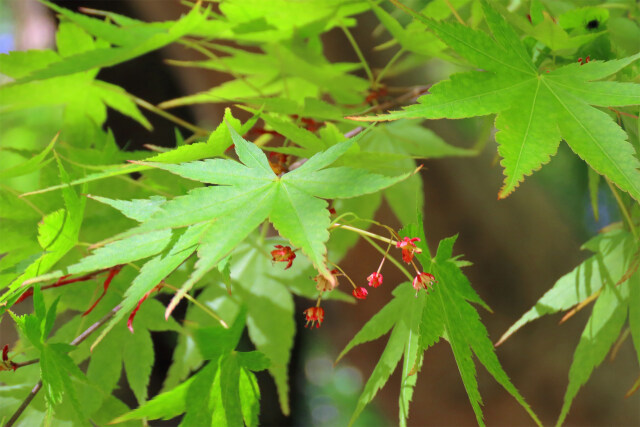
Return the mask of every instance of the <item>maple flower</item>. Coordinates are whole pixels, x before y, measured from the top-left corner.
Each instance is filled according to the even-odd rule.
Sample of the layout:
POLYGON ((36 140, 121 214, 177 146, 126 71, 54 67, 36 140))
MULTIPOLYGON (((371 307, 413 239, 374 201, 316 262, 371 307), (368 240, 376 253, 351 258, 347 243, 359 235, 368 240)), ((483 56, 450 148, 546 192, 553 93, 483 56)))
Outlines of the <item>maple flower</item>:
POLYGON ((352 293, 354 294, 352 295, 358 299, 365 299, 368 293, 367 289, 363 287, 359 287, 355 289, 354 289, 352 293))
POLYGON ((437 282, 432 274, 428 273, 422 272, 415 277, 413 281, 413 286, 418 292, 420 289, 424 289, 428 291, 432 286, 432 284, 437 282))
POLYGON ((404 239, 396 243, 396 247, 402 249, 402 257, 404 262, 408 264, 413 260, 414 254, 423 252, 413 243, 420 240, 418 237, 414 238, 404 237, 404 239))
POLYGON ((374 272, 369 276, 367 277, 368 285, 371 287, 377 288, 379 286, 383 283, 383 278, 382 274, 378 272, 374 272))
POLYGON ((317 282, 316 289, 321 292, 331 291, 337 286, 338 282, 335 276, 338 272, 337 270, 333 270, 330 272, 331 276, 331 280, 323 275, 324 274, 319 274, 312 279, 317 282))
POLYGON ((324 319, 324 312, 323 308, 319 307, 311 307, 307 309, 302 313, 306 316, 306 322, 305 327, 309 327, 308 326, 310 322, 312 329, 315 324, 318 329, 320 327, 324 319))
POLYGON ((275 250, 271 251, 272 261, 275 262, 288 262, 287 266, 284 268, 285 270, 291 267, 294 259, 297 258, 295 254, 289 246, 275 245, 275 250))

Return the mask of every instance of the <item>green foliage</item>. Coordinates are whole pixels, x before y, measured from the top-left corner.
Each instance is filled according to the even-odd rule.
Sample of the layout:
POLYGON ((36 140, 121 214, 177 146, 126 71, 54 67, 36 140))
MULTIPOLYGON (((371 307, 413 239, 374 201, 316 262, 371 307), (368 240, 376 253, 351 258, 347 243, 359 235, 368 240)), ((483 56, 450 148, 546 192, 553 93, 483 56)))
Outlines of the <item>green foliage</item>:
POLYGON ((548 69, 537 70, 529 54, 512 27, 486 3, 482 2, 487 24, 494 38, 479 30, 474 30, 457 23, 444 23, 418 16, 436 35, 470 63, 483 70, 457 74, 433 87, 428 94, 419 99, 419 103, 401 111, 379 116, 373 120, 391 120, 401 118, 464 118, 498 113, 496 119, 498 150, 502 158, 505 180, 499 198, 507 197, 527 175, 538 169, 556 153, 561 138, 567 142, 574 152, 598 172, 640 201, 640 164, 635 156, 635 149, 627 141, 626 133, 607 115, 589 105, 606 107, 636 105, 640 102, 640 85, 631 83, 595 82, 617 72, 640 57, 640 53, 624 59, 604 62, 592 61, 585 64, 569 64, 548 69))
MULTIPOLYGON (((577 393, 615 344, 630 335, 640 361, 639 207, 640 195, 638 105, 640 101, 637 7, 626 2, 613 7, 533 0, 520 4, 483 0, 413 2, 416 12, 398 1, 321 0, 293 1, 226 0, 214 8, 196 4, 174 21, 144 22, 107 11, 73 11, 42 1, 58 15, 55 49, 0 54, 0 115, 3 125, 0 166, 0 316, 12 318, 21 338, 7 347, 0 366, 0 413, 15 414, 21 424, 128 425, 180 418, 180 425, 259 425, 261 392, 254 372, 267 371, 274 381, 282 414, 290 415, 291 358, 302 318, 312 327, 337 322, 336 311, 322 308, 335 302, 355 303, 363 278, 351 279, 339 264, 362 237, 397 267, 409 282, 390 283, 392 298, 346 345, 338 360, 356 346, 388 335, 388 340, 356 403, 352 425, 401 364, 398 424, 407 425, 425 352, 443 340, 450 346, 478 425, 485 424, 474 356, 539 425, 540 421, 504 372, 474 303, 490 311, 461 270, 471 264, 452 254, 457 236, 443 239, 432 257, 424 233, 425 189, 419 172, 443 157, 472 157, 485 149, 490 124, 486 122, 473 148, 452 145, 422 123, 422 119, 463 119, 495 114, 496 142, 505 177, 499 199, 511 194, 525 178, 550 161, 563 139, 589 167, 584 186, 596 219, 606 217, 613 206, 603 206, 603 196, 611 194, 624 221, 610 225, 583 246, 594 254, 564 276, 500 338, 498 345, 526 324, 547 314, 570 310, 567 318, 593 301, 593 310, 576 348, 558 424, 564 423, 577 393), (167 60, 170 65, 224 73, 225 83, 152 105, 119 86, 97 79, 99 72, 175 43, 202 55, 191 61, 167 60), (140 107, 174 122, 176 148, 127 152, 104 123, 114 110, 150 130, 152 126, 140 107), (381 23, 372 33, 391 36, 373 50, 394 50, 380 69, 370 68, 351 31, 373 17, 381 23), (149 396, 152 371, 160 356, 153 351, 157 330, 177 338, 161 393, 149 396), (189 124, 165 110, 202 103, 230 104, 216 126, 189 124), (451 76, 428 86, 401 87, 403 74, 435 61, 451 76), (424 290, 396 257, 403 238, 418 238, 411 267, 435 278, 424 290), (358 62, 330 61, 327 40, 337 35, 358 62), (404 228, 399 233, 374 219, 383 201, 404 228), (133 409, 116 397, 124 380, 138 403, 133 409), (39 384, 29 406, 20 405, 33 386, 39 384), (20 315, 23 302, 33 299, 33 312, 20 315), (298 314, 296 299, 308 301, 309 308, 298 314), (364 129, 353 120, 379 122, 364 129), (416 104, 397 109, 417 97, 416 104)), ((465 130, 474 132, 479 122, 467 121, 465 130)))

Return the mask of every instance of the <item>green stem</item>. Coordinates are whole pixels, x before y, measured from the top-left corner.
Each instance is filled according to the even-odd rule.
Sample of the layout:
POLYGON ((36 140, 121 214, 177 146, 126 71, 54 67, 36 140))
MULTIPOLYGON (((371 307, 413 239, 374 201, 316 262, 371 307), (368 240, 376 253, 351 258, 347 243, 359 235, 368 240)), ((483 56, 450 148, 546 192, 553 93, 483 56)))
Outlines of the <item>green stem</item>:
POLYGON ((336 223, 329 227, 331 229, 336 228, 340 228, 355 232, 360 235, 364 237, 368 237, 376 239, 387 243, 396 245, 397 241, 392 240, 370 232, 354 227, 342 224, 336 223))
MULTIPOLYGON (((403 265, 393 257, 387 257, 387 259, 395 265, 410 281, 414 278, 403 265)), ((379 252, 385 256, 387 251, 384 250, 376 243, 370 238, 365 235, 361 236, 379 252)))
MULTIPOLYGON (((218 315, 207 306, 201 303, 196 299, 189 294, 185 292, 184 297, 206 313, 207 314, 219 322, 225 329, 229 328, 228 324, 218 315)), ((163 282, 162 281, 162 286, 165 286, 177 292, 179 288, 176 288, 163 282)))
POLYGON ((400 49, 387 63, 385 66, 376 77, 374 82, 372 86, 377 87, 379 83, 387 72, 395 62, 399 59, 401 55, 405 52, 404 49, 400 49))
POLYGON ((142 107, 156 114, 185 128, 190 130, 195 133, 201 135, 207 135, 211 132, 205 129, 192 124, 172 114, 165 111, 142 99, 135 96, 131 96, 132 100, 137 104, 142 107))
POLYGON ((372 87, 374 87, 374 83, 375 79, 371 70, 363 54, 360 49, 355 40, 348 29, 348 28, 341 24, 341 28, 352 46, 356 54, 361 62, 370 82, 372 83, 372 87))
POLYGON ((617 202, 622 213, 626 220, 633 235, 635 240, 638 240, 638 233, 634 225, 630 215, 620 196, 612 183, 607 179, 605 179, 612 192, 617 202))

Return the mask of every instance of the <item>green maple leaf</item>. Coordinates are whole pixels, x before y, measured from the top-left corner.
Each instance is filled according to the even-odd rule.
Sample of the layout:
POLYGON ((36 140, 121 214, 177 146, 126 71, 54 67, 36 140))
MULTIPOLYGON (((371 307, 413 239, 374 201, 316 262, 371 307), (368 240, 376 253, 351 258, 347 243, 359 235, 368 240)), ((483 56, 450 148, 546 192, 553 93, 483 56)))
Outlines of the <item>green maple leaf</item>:
MULTIPOLYGON (((217 185, 194 190, 188 195, 179 197, 160 206, 159 211, 137 227, 123 235, 122 245, 128 245, 139 236, 141 240, 134 243, 144 250, 155 241, 167 241, 171 237, 156 235, 170 229, 206 223, 198 241, 198 261, 192 275, 167 307, 169 313, 189 289, 227 255, 259 225, 268 218, 280 234, 305 253, 321 273, 330 277, 326 262, 326 242, 329 236, 328 229, 330 222, 327 204, 322 198, 346 198, 374 192, 407 178, 408 174, 392 177, 386 177, 347 167, 326 168, 354 144, 354 139, 342 142, 312 157, 301 167, 280 177, 276 176, 262 150, 241 138, 233 128, 229 127, 240 162, 224 159, 213 159, 176 165, 156 164, 152 165, 190 179, 217 185), (142 234, 156 238, 142 243, 142 234)), ((87 259, 88 266, 96 263, 87 259)))
POLYGON ((568 413, 572 402, 581 386, 585 384, 593 371, 603 360, 618 337, 629 310, 629 323, 635 347, 640 361, 640 320, 637 302, 640 298, 638 273, 632 273, 637 266, 638 246, 630 232, 622 230, 615 230, 597 236, 582 246, 596 253, 572 271, 560 278, 544 296, 512 326, 506 331, 496 345, 501 344, 525 324, 546 315, 571 308, 595 295, 597 300, 575 351, 573 360, 569 373, 569 382, 560 416, 556 424, 561 425, 568 413))
POLYGON ((128 420, 147 418, 152 419, 170 419, 186 413, 180 425, 187 426, 212 425, 241 425, 256 426, 258 422, 260 396, 256 378, 253 372, 261 371, 267 368, 271 361, 258 351, 246 352, 234 351, 239 341, 245 325, 244 312, 240 312, 230 330, 219 327, 203 328, 195 331, 194 338, 203 357, 210 361, 193 376, 176 387, 158 395, 138 408, 115 419, 111 423, 118 423, 128 420))
MULTIPOLYGON (((111 321, 96 340, 95 346, 125 314, 134 308, 138 300, 180 265, 197 250, 199 258, 191 275, 171 301, 167 309, 167 316, 190 289, 223 259, 261 223, 269 219, 284 238, 304 253, 322 274, 332 278, 326 265, 326 244, 330 222, 328 203, 321 198, 347 198, 375 192, 407 178, 410 174, 388 177, 346 167, 326 168, 354 145, 355 139, 339 143, 307 160, 301 167, 280 177, 274 174, 264 153, 259 148, 240 137, 233 127, 229 127, 240 162, 227 159, 212 159, 175 165, 158 163, 147 164, 191 179, 219 185, 194 189, 187 194, 161 204, 157 198, 127 203, 112 200, 111 205, 122 210, 127 215, 143 221, 140 225, 114 238, 112 242, 98 249, 91 255, 66 269, 66 274, 80 274, 152 257, 143 267, 130 288, 126 291, 122 309, 111 321), (140 216, 140 209, 144 205, 153 213, 140 216)), ((40 279, 52 279, 65 274, 59 271, 40 279)))
POLYGON ((565 140, 574 152, 592 167, 634 198, 640 201, 640 164, 626 134, 609 115, 592 106, 604 107, 636 105, 640 103, 640 85, 631 83, 607 82, 594 82, 613 74, 640 57, 640 53, 623 59, 608 61, 592 61, 583 65, 575 63, 563 66, 551 71, 536 69, 529 54, 513 29, 486 1, 482 1, 487 24, 494 36, 454 23, 438 22, 416 14, 441 39, 471 63, 482 70, 455 74, 448 80, 434 85, 429 94, 418 99, 419 103, 398 111, 375 117, 355 118, 361 120, 393 120, 401 118, 460 118, 496 114, 497 141, 505 176, 504 184, 499 193, 499 199, 508 196, 526 176, 538 169, 556 153, 561 139, 565 140))
POLYGON ((424 251, 416 256, 426 272, 431 271, 438 281, 429 293, 415 291, 409 282, 400 285, 393 291, 394 299, 368 321, 341 353, 338 360, 356 345, 377 339, 391 330, 389 341, 374 370, 366 384, 351 420, 351 425, 365 406, 388 380, 403 357, 400 399, 400 425, 406 425, 409 414, 408 407, 424 352, 442 337, 450 343, 464 386, 479 424, 484 425, 482 416, 480 395, 472 356, 474 354, 490 373, 525 409, 539 426, 540 421, 511 382, 499 363, 492 344, 476 310, 470 303, 476 303, 488 308, 472 288, 469 282, 460 269, 459 262, 452 258, 452 250, 456 237, 441 240, 436 256, 432 259, 424 242, 424 234, 418 226, 412 225, 404 229, 402 234, 423 239, 416 244, 424 251))

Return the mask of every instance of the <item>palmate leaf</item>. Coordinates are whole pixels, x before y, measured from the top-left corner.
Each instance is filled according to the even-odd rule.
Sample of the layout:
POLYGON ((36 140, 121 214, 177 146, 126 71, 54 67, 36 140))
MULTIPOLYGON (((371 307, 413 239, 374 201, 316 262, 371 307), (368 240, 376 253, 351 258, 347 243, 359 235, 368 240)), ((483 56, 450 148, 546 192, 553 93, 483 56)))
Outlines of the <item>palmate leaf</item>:
POLYGON ((592 167, 634 198, 640 201, 640 164, 625 133, 608 115, 592 106, 606 107, 636 105, 640 103, 640 85, 631 83, 593 82, 613 74, 640 57, 640 53, 623 59, 604 62, 592 61, 583 65, 571 64, 552 70, 537 71, 529 55, 513 29, 486 1, 482 1, 485 18, 493 36, 455 23, 437 22, 416 14, 436 35, 470 62, 483 70, 456 74, 432 87, 431 93, 420 98, 419 103, 399 111, 375 117, 363 117, 354 119, 372 121, 405 118, 460 118, 496 114, 497 140, 505 176, 504 184, 499 193, 499 199, 508 196, 526 176, 538 169, 556 153, 560 140, 564 139, 574 152, 592 167))
MULTIPOLYGON (((301 167, 280 177, 273 172, 265 155, 258 147, 244 140, 233 128, 228 126, 240 162, 219 159, 175 165, 160 163, 148 164, 185 177, 219 185, 194 189, 189 194, 161 203, 157 197, 146 202, 139 200, 130 202, 105 199, 100 200, 123 211, 126 215, 141 221, 140 225, 118 236, 86 258, 62 271, 47 275, 48 279, 59 277, 66 273, 81 274, 152 257, 143 267, 131 286, 126 292, 122 307, 92 345, 97 345, 115 325, 135 307, 138 301, 196 251, 199 258, 191 275, 171 301, 166 313, 167 317, 179 301, 201 278, 224 258, 261 223, 269 218, 282 236, 306 255, 320 272, 330 276, 326 263, 326 244, 330 220, 326 202, 320 198, 350 197, 374 192, 405 179, 409 174, 387 177, 347 168, 326 168, 354 146, 355 139, 339 143, 307 160, 301 167), (332 170, 343 179, 349 179, 352 187, 348 188, 333 180, 335 187, 324 188, 317 183, 318 175, 330 181, 332 170), (147 215, 139 212, 144 205, 153 211, 147 215)), ((278 328, 263 329, 271 321, 266 317, 276 309, 284 309, 282 297, 288 301, 286 311, 291 315, 293 307, 289 291, 281 285, 269 288, 272 295, 280 295, 280 300, 274 302, 251 287, 244 292, 249 308, 249 333, 257 348, 277 362, 270 369, 278 385, 283 411, 288 411, 287 382, 288 349, 292 344, 294 329, 292 320, 278 328)), ((139 399, 145 399, 141 386, 137 386, 139 399)), ((241 287, 254 284, 240 279, 241 287)))
POLYGON ((432 260, 424 241, 424 232, 415 224, 404 229, 402 234, 420 237, 422 241, 417 244, 424 251, 416 256, 426 272, 431 271, 438 281, 428 295, 423 291, 416 292, 407 282, 394 289, 394 299, 369 321, 340 354, 339 359, 356 345, 376 339, 392 330, 388 343, 365 387, 351 421, 353 423, 366 404, 372 400, 376 393, 387 381, 402 357, 404 357, 400 393, 400 424, 405 426, 409 414, 408 407, 421 363, 423 353, 443 336, 451 345, 466 391, 479 424, 484 425, 481 409, 481 399, 476 378, 476 372, 472 356, 475 355, 488 371, 525 409, 539 426, 539 420, 513 385, 500 365, 486 330, 471 302, 476 303, 488 308, 471 287, 470 283, 452 258, 452 250, 455 237, 441 240, 436 256, 432 260))
POLYGON ((129 420, 146 418, 151 419, 170 419, 185 413, 181 426, 223 425, 232 426, 241 425, 256 426, 259 412, 259 395, 256 378, 253 372, 265 370, 271 362, 260 352, 234 352, 245 325, 244 313, 240 314, 230 329, 224 329, 220 327, 196 329, 195 338, 202 356, 209 361, 199 372, 173 389, 160 394, 138 408, 113 420, 112 424, 129 420))
POLYGON ((218 159, 175 165, 154 163, 150 165, 188 178, 219 185, 214 187, 199 188, 159 206, 159 211, 137 227, 118 237, 124 239, 132 239, 137 235, 186 226, 203 222, 209 223, 198 250, 199 260, 191 279, 187 281, 168 307, 168 314, 189 289, 261 223, 269 217, 276 229, 296 247, 300 247, 321 273, 330 276, 326 264, 326 250, 325 243, 328 239, 329 214, 326 202, 315 197, 329 198, 350 197, 377 191, 406 178, 408 174, 392 177, 386 177, 345 168, 323 169, 332 163, 353 145, 354 140, 342 142, 314 156, 299 168, 278 178, 271 168, 262 150, 241 138, 233 128, 229 127, 241 164, 231 160, 218 159), (333 171, 351 180, 352 191, 345 192, 344 186, 321 188, 312 178, 308 184, 304 180, 317 174, 329 176, 333 171))

